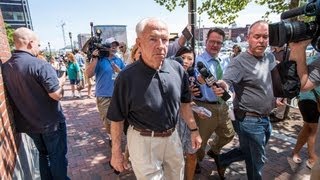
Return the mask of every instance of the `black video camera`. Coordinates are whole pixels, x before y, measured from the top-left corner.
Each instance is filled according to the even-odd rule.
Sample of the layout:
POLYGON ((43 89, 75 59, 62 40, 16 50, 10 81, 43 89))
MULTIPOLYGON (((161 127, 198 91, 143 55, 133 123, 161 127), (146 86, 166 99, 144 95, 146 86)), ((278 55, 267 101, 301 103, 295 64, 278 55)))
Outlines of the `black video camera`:
POLYGON ((320 37, 319 39, 320 31, 320 0, 310 0, 306 5, 296 8, 292 9, 281 14, 281 20, 283 20, 301 15, 310 16, 315 16, 315 21, 307 22, 300 22, 296 21, 292 22, 287 21, 283 21, 276 23, 269 24, 269 42, 270 46, 275 46, 280 47, 287 43, 292 42, 298 42, 303 40, 312 39, 311 43, 315 50, 320 51, 320 37))
POLYGON ((101 37, 102 31, 99 29, 96 30, 95 35, 94 37, 93 32, 93 24, 94 23, 90 22, 91 30, 91 37, 88 41, 88 50, 87 54, 89 61, 92 57, 92 52, 96 49, 100 50, 99 51, 99 57, 108 57, 109 55, 109 51, 111 47, 111 45, 109 44, 102 44, 102 40, 101 37))

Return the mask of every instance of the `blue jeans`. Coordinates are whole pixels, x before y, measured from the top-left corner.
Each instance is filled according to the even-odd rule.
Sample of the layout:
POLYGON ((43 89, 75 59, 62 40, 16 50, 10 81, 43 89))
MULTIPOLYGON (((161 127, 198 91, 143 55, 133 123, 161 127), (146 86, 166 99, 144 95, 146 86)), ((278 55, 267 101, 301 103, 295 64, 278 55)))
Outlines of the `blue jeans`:
POLYGON ((258 117, 246 116, 244 119, 240 120, 237 119, 235 122, 238 126, 238 133, 239 137, 240 147, 232 150, 219 156, 222 167, 227 167, 233 162, 245 160, 248 180, 261 180, 262 178, 261 172, 266 159, 265 152, 265 147, 270 137, 272 129, 269 118, 267 117, 258 117))
POLYGON ((66 157, 67 151, 67 144, 66 123, 60 123, 58 130, 53 132, 45 133, 27 133, 33 140, 39 152, 39 161, 40 173, 41 179, 50 180, 64 180, 69 179, 67 175, 67 168, 68 162, 66 157))

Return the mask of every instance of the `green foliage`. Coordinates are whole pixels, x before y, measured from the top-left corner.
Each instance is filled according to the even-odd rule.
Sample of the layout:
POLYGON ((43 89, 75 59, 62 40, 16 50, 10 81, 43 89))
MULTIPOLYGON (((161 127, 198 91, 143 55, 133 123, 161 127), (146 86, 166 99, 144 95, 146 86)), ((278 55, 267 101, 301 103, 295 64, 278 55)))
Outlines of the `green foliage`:
POLYGON ((14 29, 10 27, 11 26, 5 23, 5 27, 8 40, 11 51, 12 50, 14 46, 13 37, 13 35, 14 29))
MULTIPOLYGON (((236 18, 238 17, 238 13, 246 7, 250 2, 254 2, 258 5, 267 5, 269 11, 261 18, 267 20, 270 13, 280 13, 287 10, 298 6, 300 0, 291 0, 289 4, 287 0, 201 0, 201 3, 198 4, 197 12, 200 14, 204 13, 204 12, 208 14, 209 18, 215 23, 219 24, 223 24, 227 23, 230 24, 234 23, 236 18)), ((188 4, 188 0, 153 0, 162 6, 165 6, 169 11, 173 11, 177 6, 183 7, 188 4)))

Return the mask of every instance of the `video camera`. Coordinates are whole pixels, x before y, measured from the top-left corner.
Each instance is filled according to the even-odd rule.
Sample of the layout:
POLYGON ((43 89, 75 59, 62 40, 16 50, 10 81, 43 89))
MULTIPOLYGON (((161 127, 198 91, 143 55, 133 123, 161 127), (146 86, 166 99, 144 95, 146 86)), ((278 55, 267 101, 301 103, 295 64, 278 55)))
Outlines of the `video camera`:
POLYGON ((97 29, 94 36, 93 24, 94 23, 90 22, 91 30, 91 37, 88 41, 88 47, 87 56, 89 60, 92 58, 92 52, 96 49, 100 50, 99 51, 99 57, 105 57, 109 56, 109 51, 111 47, 111 45, 109 44, 102 44, 102 40, 101 37, 102 31, 99 29, 97 29))
POLYGON ((311 43, 315 50, 320 51, 320 37, 319 39, 320 31, 320 0, 310 0, 306 5, 286 11, 281 14, 281 20, 283 20, 301 15, 310 16, 315 16, 315 21, 307 22, 296 21, 292 22, 286 21, 282 21, 277 23, 273 23, 269 25, 269 42, 270 46, 276 46, 280 47, 287 43, 292 42, 298 42, 303 40, 312 39, 311 43))

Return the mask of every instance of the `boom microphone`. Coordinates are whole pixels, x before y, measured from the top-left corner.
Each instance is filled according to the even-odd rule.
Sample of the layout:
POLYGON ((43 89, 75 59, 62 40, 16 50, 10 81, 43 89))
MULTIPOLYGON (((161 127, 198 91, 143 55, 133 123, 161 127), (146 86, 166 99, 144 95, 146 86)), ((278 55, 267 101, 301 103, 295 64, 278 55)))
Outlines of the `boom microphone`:
MULTIPOLYGON (((217 87, 221 87, 216 83, 217 80, 212 74, 205 66, 202 62, 198 62, 197 65, 198 70, 203 78, 205 79, 206 83, 209 87, 213 86, 213 85, 217 87)), ((225 101, 226 101, 231 98, 230 94, 224 89, 223 96, 221 98, 225 101)))

